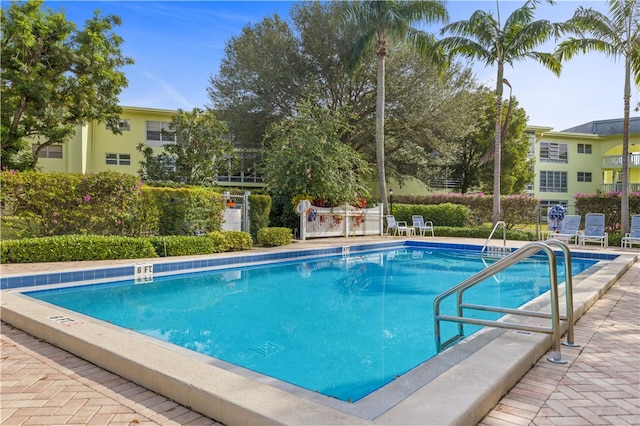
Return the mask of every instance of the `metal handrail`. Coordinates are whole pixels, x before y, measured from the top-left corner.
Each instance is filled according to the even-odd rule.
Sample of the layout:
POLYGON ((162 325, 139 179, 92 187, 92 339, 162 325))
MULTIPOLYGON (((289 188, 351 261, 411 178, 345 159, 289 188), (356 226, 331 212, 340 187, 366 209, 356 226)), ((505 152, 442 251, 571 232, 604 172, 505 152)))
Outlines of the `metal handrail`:
MULTIPOLYGON (((560 319, 558 299, 558 288, 556 256, 548 244, 540 242, 532 242, 524 246, 513 253, 437 296, 434 300, 434 325, 437 351, 439 352, 464 336, 463 323, 552 334, 554 351, 548 360, 555 363, 566 363, 566 360, 562 359, 560 348, 560 319), (549 258, 551 310, 550 314, 523 310, 468 304, 462 304, 462 295, 465 290, 528 257, 539 252, 543 251, 549 258), (509 314, 546 318, 551 320, 551 328, 524 324, 463 317, 463 308, 484 310, 509 314), (453 294, 457 292, 457 316, 440 315, 440 304, 443 299, 453 294), (458 334, 443 344, 441 340, 440 321, 449 321, 458 323, 458 334)), ((563 317, 571 323, 571 337, 568 333, 569 344, 573 346, 573 325, 572 286, 571 280, 567 278, 567 317, 563 317)), ((559 241, 553 241, 552 244, 561 247, 565 255, 565 264, 570 265, 571 261, 571 256, 568 247, 559 241)), ((567 267, 568 277, 571 272, 570 266, 565 266, 567 267)))
POLYGON ((506 222, 504 221, 497 221, 494 226, 482 249, 481 252, 481 256, 487 248, 490 241, 493 236, 499 225, 502 225, 503 231, 503 246, 506 246, 506 222))

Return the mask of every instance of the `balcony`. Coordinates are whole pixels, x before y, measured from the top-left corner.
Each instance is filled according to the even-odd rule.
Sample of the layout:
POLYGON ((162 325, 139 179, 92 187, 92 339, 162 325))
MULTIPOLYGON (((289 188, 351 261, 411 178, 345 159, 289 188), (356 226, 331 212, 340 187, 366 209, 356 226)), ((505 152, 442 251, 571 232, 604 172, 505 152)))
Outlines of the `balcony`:
MULTIPOLYGON (((622 186, 619 182, 614 184, 603 184, 602 187, 602 192, 604 193, 617 192, 621 192, 622 188, 622 186)), ((640 183, 631 183, 627 186, 629 187, 629 192, 640 192, 640 183)))
POLYGON ((218 175, 216 183, 220 186, 228 186, 251 187, 263 187, 264 185, 262 176, 258 176, 251 174, 240 173, 235 175, 218 175))
MULTIPOLYGON (((607 156, 603 157, 602 161, 602 167, 606 169, 617 169, 621 168, 622 164, 622 155, 618 156, 607 156)), ((629 159, 628 164, 629 168, 640 167, 640 153, 629 154, 629 159)))

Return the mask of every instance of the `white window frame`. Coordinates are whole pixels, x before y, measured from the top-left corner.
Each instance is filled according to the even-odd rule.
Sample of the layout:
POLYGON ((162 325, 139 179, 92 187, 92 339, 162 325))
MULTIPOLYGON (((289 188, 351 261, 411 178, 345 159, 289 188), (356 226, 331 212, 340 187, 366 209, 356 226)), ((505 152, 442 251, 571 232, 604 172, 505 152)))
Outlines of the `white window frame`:
POLYGON ((592 172, 577 172, 577 181, 580 182, 591 182, 593 181, 593 177, 592 172))
POLYGON ((147 120, 146 123, 145 133, 146 143, 147 146, 156 147, 160 147, 168 143, 176 143, 176 138, 175 134, 167 134, 164 132, 169 132, 169 122, 147 120), (151 134, 152 138, 150 138, 150 132, 154 132, 151 134))
POLYGON ((131 154, 109 153, 105 153, 105 160, 107 165, 130 166, 131 164, 131 154))
POLYGON ((539 192, 547 192, 568 193, 568 186, 567 171, 540 171, 539 182, 539 192))
POLYGON ((587 144, 579 143, 577 147, 577 152, 580 154, 592 154, 592 144, 587 144))
MULTIPOLYGON (((52 144, 54 145, 49 145, 43 148, 39 153, 39 158, 41 159, 45 158, 50 159, 63 159, 63 148, 61 144, 52 144)), ((39 146, 38 144, 32 144, 32 153, 34 154, 39 146)))
POLYGON ((568 145, 564 143, 544 142, 540 142, 540 162, 547 163, 568 163, 568 145))

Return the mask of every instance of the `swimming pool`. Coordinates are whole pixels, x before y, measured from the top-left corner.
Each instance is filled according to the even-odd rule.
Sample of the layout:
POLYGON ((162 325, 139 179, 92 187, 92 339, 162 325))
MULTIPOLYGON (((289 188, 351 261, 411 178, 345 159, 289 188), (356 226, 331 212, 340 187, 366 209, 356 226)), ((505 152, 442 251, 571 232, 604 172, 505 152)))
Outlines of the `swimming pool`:
MULTIPOLYGON (((216 358, 343 401, 357 401, 424 362, 436 354, 432 320, 433 297, 486 267, 492 261, 480 257, 476 251, 434 247, 403 247, 385 251, 359 252, 352 256, 341 255, 249 267, 162 277, 140 285, 131 280, 105 284, 53 289, 27 293, 32 297, 216 358)), ((505 307, 518 307, 548 290, 549 278, 546 258, 534 258, 515 265, 469 292, 469 303, 485 303, 505 307)), ((595 264, 595 260, 576 258, 572 264, 575 275, 595 264)), ((454 323, 443 326, 443 334, 456 332, 454 323)), ((468 326, 464 329, 469 335, 480 328, 468 326)), ((496 314, 482 313, 483 318, 496 318, 496 314)), ((557 271, 565 273, 561 264, 557 271)))
MULTIPOLYGON (((43 265, 2 265, 0 316, 3 321, 70 352, 120 376, 225 424, 285 424, 289 425, 364 424, 404 425, 439 424, 476 424, 552 346, 550 337, 539 333, 529 334, 496 329, 483 331, 438 355, 356 402, 348 403, 278 381, 195 352, 23 295, 23 292, 53 286, 63 286, 112 281, 133 276, 135 266, 128 261, 43 265)), ((411 249, 415 247, 480 251, 484 241, 452 238, 407 239, 361 237, 313 240, 284 247, 214 255, 152 260, 154 276, 196 270, 342 254, 346 246, 354 254, 379 249, 411 249)), ((606 250, 572 252, 574 257, 591 258, 600 262, 574 278, 574 308, 576 321, 633 263, 638 255, 610 248, 606 250)), ((543 295, 527 305, 527 309, 548 310, 548 296, 543 295)), ((526 243, 510 241, 508 245, 514 249, 526 243)))

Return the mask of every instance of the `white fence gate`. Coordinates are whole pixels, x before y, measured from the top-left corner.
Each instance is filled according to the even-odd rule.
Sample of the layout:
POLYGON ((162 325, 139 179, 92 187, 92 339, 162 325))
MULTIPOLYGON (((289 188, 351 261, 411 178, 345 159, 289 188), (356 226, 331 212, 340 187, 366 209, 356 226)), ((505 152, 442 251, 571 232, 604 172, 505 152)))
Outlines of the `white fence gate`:
POLYGON ((356 208, 348 205, 339 207, 330 208, 316 207, 302 201, 299 205, 297 211, 300 215, 300 239, 343 236, 383 235, 383 214, 382 205, 373 208, 365 209, 356 208))

